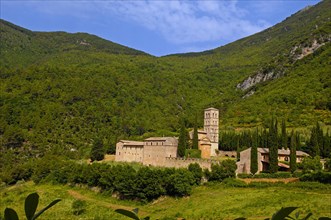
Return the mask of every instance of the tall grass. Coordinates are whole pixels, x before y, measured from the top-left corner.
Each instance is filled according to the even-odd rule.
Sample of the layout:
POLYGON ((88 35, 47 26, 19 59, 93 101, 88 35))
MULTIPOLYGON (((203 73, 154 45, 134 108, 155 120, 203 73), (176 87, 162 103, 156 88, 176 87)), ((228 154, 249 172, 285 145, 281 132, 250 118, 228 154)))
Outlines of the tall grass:
POLYGON ((316 183, 314 187, 307 188, 308 183, 278 184, 261 187, 253 186, 241 188, 219 183, 208 184, 207 186, 201 186, 194 188, 191 196, 182 198, 162 197, 155 201, 147 204, 142 204, 135 201, 131 201, 119 200, 108 194, 102 194, 87 188, 72 187, 46 184, 38 185, 28 182, 5 188, 1 188, 0 195, 1 200, 0 205, 1 215, 6 207, 15 208, 22 219, 24 216, 24 210, 23 205, 25 197, 32 192, 39 192, 41 206, 48 204, 55 198, 62 198, 61 202, 43 214, 43 219, 78 219, 124 219, 126 218, 114 212, 115 209, 120 208, 132 209, 137 207, 141 216, 149 215, 153 219, 175 219, 181 217, 188 219, 233 219, 237 217, 247 217, 250 219, 263 219, 270 216, 282 207, 289 206, 296 206, 300 207, 299 211, 303 213, 312 212, 315 219, 321 216, 331 216, 331 205, 330 201, 331 195, 330 189, 324 185, 316 183), (78 199, 82 200, 86 202, 86 208, 85 212, 78 216, 74 215, 72 211, 72 203, 78 199))

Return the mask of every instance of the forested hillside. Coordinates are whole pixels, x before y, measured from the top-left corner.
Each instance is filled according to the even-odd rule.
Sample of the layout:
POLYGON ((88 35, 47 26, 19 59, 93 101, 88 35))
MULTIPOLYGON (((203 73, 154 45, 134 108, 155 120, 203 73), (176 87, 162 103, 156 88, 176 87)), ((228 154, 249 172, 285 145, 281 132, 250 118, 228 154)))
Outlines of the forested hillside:
POLYGON ((1 149, 25 147, 42 153, 49 149, 59 152, 76 149, 83 153, 89 151, 93 139, 101 138, 106 146, 112 146, 120 138, 142 138, 152 135, 175 135, 179 127, 180 118, 185 118, 186 127, 192 127, 196 113, 200 114, 199 123, 202 127, 202 109, 212 106, 219 108, 221 113, 221 126, 226 127, 250 127, 266 124, 272 115, 286 119, 289 126, 298 127, 314 125, 318 121, 325 125, 331 125, 331 97, 330 50, 331 28, 330 13, 331 1, 323 1, 317 5, 296 13, 281 23, 262 32, 213 50, 201 53, 179 54, 162 57, 154 57, 143 52, 116 44, 89 34, 82 33, 72 34, 61 32, 33 32, 0 19, 1 34, 0 49, 0 76, 1 82, 0 95, 0 106, 1 110, 0 125, 1 149), (244 89, 241 85, 250 75, 253 79, 257 74, 265 79, 244 89))

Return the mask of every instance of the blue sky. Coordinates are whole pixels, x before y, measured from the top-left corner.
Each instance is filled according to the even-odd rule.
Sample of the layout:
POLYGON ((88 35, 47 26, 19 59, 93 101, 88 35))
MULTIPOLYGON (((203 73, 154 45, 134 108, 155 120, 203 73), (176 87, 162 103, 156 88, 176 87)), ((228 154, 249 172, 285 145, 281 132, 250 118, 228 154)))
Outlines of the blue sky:
POLYGON ((218 47, 258 32, 278 23, 304 7, 318 3, 318 0, 191 0, 93 0, 86 1, 82 0, 39 0, 0 0, 0 12, 1 18, 28 29, 35 31, 64 31, 72 33, 77 32, 85 32, 99 36, 108 40, 158 56, 176 53, 204 51, 218 47))

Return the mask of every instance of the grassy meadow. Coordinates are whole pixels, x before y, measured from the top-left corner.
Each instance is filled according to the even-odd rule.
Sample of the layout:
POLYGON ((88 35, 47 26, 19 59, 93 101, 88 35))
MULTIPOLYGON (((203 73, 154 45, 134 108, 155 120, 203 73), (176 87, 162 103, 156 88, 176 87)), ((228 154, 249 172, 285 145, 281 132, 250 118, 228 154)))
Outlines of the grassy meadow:
POLYGON ((138 206, 140 216, 149 216, 153 219, 176 219, 180 218, 191 219, 233 219, 237 217, 247 217, 250 219, 264 219, 271 216, 273 213, 282 207, 289 206, 297 206, 301 208, 299 210, 302 214, 313 213, 312 219, 316 219, 321 216, 326 216, 331 217, 331 191, 329 186, 316 183, 316 187, 307 190, 307 183, 289 183, 286 187, 284 184, 275 184, 274 186, 262 187, 247 187, 243 188, 233 187, 219 183, 194 188, 191 196, 182 198, 162 197, 155 201, 145 204, 139 202, 119 200, 108 194, 96 192, 97 190, 78 187, 44 184, 37 185, 32 182, 27 182, 8 187, 2 187, 0 190, 0 204, 1 216, 6 207, 14 208, 18 212, 21 219, 24 219, 24 200, 27 195, 33 192, 38 192, 40 199, 38 210, 39 210, 58 197, 63 200, 44 213, 39 219, 128 219, 114 212, 114 210, 118 208, 132 209, 138 206), (86 211, 77 216, 73 214, 72 203, 77 199, 86 201, 86 211), (302 184, 306 184, 305 188, 300 187, 302 184))

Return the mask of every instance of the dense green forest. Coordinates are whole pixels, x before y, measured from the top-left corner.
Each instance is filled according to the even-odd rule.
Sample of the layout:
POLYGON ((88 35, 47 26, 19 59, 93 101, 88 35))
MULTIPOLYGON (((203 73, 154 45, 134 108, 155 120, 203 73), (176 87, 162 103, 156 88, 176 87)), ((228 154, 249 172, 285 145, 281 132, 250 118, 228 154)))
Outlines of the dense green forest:
POLYGON ((261 32, 216 49, 199 53, 178 54, 161 57, 157 57, 84 33, 71 34, 63 32, 33 32, 0 19, 0 78, 1 82, 0 93, 0 126, 1 152, 11 149, 29 149, 30 153, 41 155, 50 150, 56 153, 71 152, 78 152, 80 156, 87 155, 95 138, 101 139, 106 147, 112 147, 119 138, 140 139, 153 135, 178 135, 182 118, 187 128, 192 128, 198 114, 198 124, 202 127, 202 110, 211 106, 220 109, 220 125, 225 129, 267 126, 272 116, 286 119, 287 126, 292 128, 311 127, 319 121, 322 127, 331 126, 331 101, 330 46, 331 26, 330 15, 331 1, 322 1, 317 5, 298 12, 277 25, 261 32), (246 90, 238 89, 237 85, 249 77, 259 73, 266 74, 272 73, 273 77, 246 90), (309 54, 302 54, 306 48, 312 48, 315 44, 320 45, 309 54))

